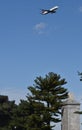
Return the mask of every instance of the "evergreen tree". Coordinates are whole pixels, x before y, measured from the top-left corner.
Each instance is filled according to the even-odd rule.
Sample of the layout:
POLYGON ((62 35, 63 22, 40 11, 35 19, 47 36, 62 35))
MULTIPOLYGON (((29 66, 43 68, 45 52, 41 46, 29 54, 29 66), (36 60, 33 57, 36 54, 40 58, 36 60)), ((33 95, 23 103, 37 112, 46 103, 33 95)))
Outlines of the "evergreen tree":
POLYGON ((14 128, 15 126, 16 128, 15 129, 20 130, 27 130, 27 122, 28 124, 27 120, 28 122, 28 117, 31 113, 31 106, 30 102, 29 102, 26 100, 20 100, 20 102, 16 109, 13 110, 13 114, 11 122, 11 128, 14 130, 14 128))
POLYGON ((6 96, 0 95, 0 130, 11 130, 9 128, 10 122, 12 119, 13 113, 12 112, 14 108, 16 105, 15 106, 15 101, 10 101, 8 100, 8 96, 6 96))
MULTIPOLYGON (((80 81, 82 81, 82 72, 79 72, 78 70, 78 74, 80 77, 80 81)), ((82 114, 82 111, 77 111, 74 113, 81 114, 82 114)))
POLYGON ((41 77, 37 77, 34 81, 34 82, 33 86, 28 87, 28 88, 31 93, 31 94, 27 96, 27 98, 31 103, 33 107, 33 113, 29 116, 28 121, 28 130, 53 130, 51 129, 55 126, 51 124, 53 123, 57 123, 61 121, 59 117, 59 116, 61 113, 61 109, 63 101, 68 97, 68 92, 66 88, 62 87, 62 86, 66 84, 66 83, 65 79, 61 79, 60 75, 58 75, 52 72, 51 72, 46 75, 45 76, 44 78, 40 76, 41 77))
POLYGON ((82 81, 82 72, 78 72, 78 74, 80 77, 80 81, 82 81))

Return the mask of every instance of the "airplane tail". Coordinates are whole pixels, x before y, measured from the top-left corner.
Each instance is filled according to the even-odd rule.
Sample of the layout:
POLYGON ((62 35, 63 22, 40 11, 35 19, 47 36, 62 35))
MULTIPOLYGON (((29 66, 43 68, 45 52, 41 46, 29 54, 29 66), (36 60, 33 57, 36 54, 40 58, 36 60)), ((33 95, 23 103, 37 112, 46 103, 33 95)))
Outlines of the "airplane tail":
POLYGON ((43 9, 41 9, 41 14, 44 14, 45 12, 45 10, 43 9))
POLYGON ((46 10, 45 9, 41 9, 41 11, 43 14, 46 10))
POLYGON ((50 10, 41 9, 41 14, 47 14, 49 11, 50 10))

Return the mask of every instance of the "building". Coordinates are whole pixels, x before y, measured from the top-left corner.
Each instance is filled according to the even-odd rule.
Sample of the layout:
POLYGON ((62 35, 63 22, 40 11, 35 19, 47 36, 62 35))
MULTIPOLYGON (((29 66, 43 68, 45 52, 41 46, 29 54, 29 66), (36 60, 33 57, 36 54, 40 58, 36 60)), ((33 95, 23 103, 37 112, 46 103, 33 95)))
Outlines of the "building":
POLYGON ((69 98, 65 101, 63 106, 62 109, 62 121, 61 130, 80 130, 80 115, 74 112, 80 111, 80 103, 79 103, 75 100, 74 99, 72 95, 69 95, 69 98))

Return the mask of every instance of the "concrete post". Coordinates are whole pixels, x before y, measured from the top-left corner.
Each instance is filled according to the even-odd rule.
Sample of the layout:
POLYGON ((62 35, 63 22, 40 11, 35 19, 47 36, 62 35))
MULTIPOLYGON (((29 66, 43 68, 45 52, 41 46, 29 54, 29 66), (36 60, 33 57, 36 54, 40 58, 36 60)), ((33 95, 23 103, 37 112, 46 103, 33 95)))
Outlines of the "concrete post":
POLYGON ((64 104, 62 108, 62 121, 61 130, 80 130, 80 115, 75 113, 75 112, 80 110, 80 103, 79 103, 73 99, 69 98, 68 98, 66 102, 64 102, 64 104))

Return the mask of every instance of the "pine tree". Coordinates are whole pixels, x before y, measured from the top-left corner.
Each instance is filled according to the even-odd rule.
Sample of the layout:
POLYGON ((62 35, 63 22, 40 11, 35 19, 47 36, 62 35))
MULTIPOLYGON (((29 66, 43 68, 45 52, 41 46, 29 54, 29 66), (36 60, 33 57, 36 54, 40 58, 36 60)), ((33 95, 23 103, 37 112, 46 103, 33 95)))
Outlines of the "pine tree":
POLYGON ((29 102, 26 100, 20 100, 19 106, 18 104, 16 109, 14 109, 12 119, 10 123, 10 128, 12 128, 12 130, 16 129, 19 130, 27 130, 28 116, 32 114, 32 108, 30 107, 32 107, 30 103, 31 102, 29 102), (17 128, 14 128, 15 127, 17 128))
POLYGON ((68 82, 65 81, 65 79, 61 79, 60 75, 58 75, 52 72, 51 72, 47 74, 44 78, 40 76, 35 78, 33 86, 28 87, 28 88, 31 93, 31 94, 27 96, 28 99, 31 103, 33 107, 33 113, 29 116, 28 121, 28 130, 53 130, 51 129, 55 126, 51 124, 54 123, 54 124, 60 122, 61 120, 59 116, 61 113, 61 109, 63 101, 68 97, 68 92, 66 88, 62 87, 64 85, 68 82))
MULTIPOLYGON (((78 70, 78 74, 80 77, 80 81, 82 81, 82 72, 79 72, 78 70)), ((77 111, 74 113, 81 114, 82 114, 82 111, 77 111)))
POLYGON ((78 70, 78 74, 80 77, 80 81, 82 81, 82 72, 79 72, 78 70))
POLYGON ((13 109, 17 107, 16 106, 15 101, 10 101, 8 100, 8 96, 0 95, 0 130, 12 130, 10 129, 9 129, 10 123, 12 119, 13 113, 13 109))

